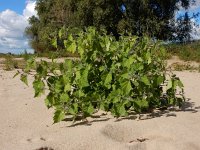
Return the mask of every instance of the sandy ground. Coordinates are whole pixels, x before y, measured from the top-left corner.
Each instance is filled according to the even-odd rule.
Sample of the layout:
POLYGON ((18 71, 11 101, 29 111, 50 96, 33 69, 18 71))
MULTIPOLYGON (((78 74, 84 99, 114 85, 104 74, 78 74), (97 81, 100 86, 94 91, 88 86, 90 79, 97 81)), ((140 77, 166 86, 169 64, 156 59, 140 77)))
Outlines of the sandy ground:
POLYGON ((156 113, 148 119, 144 117, 144 119, 138 121, 134 116, 130 118, 117 120, 108 116, 103 116, 99 118, 88 119, 93 123, 91 125, 83 124, 79 122, 73 126, 71 122, 63 122, 53 125, 52 122, 53 110, 48 110, 44 104, 43 97, 36 99, 33 98, 33 91, 31 86, 27 87, 17 78, 12 78, 16 71, 7 72, 1 69, 0 70, 0 150, 35 150, 44 147, 50 147, 56 150, 200 150, 200 73, 180 72, 175 72, 181 79, 185 85, 186 97, 190 99, 185 105, 185 111, 166 111, 162 113, 156 113), (142 138, 146 141, 139 142, 142 138))

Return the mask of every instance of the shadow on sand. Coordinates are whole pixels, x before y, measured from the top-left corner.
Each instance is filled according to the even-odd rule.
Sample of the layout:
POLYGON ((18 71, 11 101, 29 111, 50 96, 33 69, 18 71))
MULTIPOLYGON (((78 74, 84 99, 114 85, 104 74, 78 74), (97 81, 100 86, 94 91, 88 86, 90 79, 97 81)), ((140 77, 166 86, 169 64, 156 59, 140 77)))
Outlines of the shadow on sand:
MULTIPOLYGON (((195 103, 190 101, 192 100, 188 98, 181 108, 176 108, 172 107, 167 109, 157 109, 151 112, 138 114, 134 112, 129 113, 129 116, 125 117, 115 118, 117 119, 113 122, 117 122, 125 120, 135 120, 139 121, 140 120, 144 120, 151 119, 159 117, 177 117, 177 112, 187 112, 196 113, 200 110, 200 106, 195 106, 195 103)), ((73 122, 73 118, 67 118, 63 121, 70 121, 73 123, 70 125, 66 127, 74 127, 82 125, 86 126, 90 126, 93 124, 91 123, 101 122, 105 122, 111 119, 113 119, 113 117, 109 116, 105 113, 100 114, 102 115, 94 115, 90 117, 89 121, 80 116, 73 122)))

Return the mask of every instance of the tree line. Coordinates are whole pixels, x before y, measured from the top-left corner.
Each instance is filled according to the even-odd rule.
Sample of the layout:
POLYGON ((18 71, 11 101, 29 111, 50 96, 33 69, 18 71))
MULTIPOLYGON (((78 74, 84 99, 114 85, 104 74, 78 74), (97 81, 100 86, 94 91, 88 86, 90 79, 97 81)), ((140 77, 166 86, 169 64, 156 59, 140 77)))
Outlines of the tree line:
POLYGON ((93 26, 98 30, 104 29, 108 34, 113 34, 117 39, 123 34, 127 35, 132 34, 139 36, 148 36, 156 39, 170 41, 178 41, 182 42, 187 41, 191 39, 192 22, 187 12, 181 16, 177 18, 175 15, 177 11, 181 8, 187 10, 194 1, 195 0, 36 0, 36 9, 38 16, 33 16, 29 18, 29 25, 26 29, 25 33, 29 38, 31 47, 37 52, 54 51, 55 49, 51 43, 53 38, 59 34, 59 30, 64 27, 66 29, 71 27, 82 28, 93 26))

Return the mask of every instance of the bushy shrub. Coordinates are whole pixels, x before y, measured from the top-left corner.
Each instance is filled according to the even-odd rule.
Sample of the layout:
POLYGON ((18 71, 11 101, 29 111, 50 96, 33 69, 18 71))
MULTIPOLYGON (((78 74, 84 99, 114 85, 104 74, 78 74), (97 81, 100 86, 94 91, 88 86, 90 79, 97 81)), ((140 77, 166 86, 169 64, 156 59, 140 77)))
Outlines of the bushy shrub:
MULTIPOLYGON (((80 56, 80 60, 70 60, 66 59, 64 63, 59 64, 59 68, 54 61, 50 65, 44 61, 37 65, 33 59, 29 60, 27 67, 21 75, 23 81, 27 83, 26 77, 32 67, 36 69, 35 79, 33 83, 33 86, 35 90, 35 97, 37 97, 44 93, 46 87, 48 87, 48 94, 46 97, 45 102, 48 108, 52 107, 55 109, 54 122, 56 123, 63 120, 68 115, 72 115, 75 121, 78 116, 86 117, 90 116, 101 109, 107 112, 111 112, 115 117, 128 116, 130 112, 134 111, 140 113, 157 108, 173 106, 180 106, 183 101, 183 97, 176 97, 177 89, 183 90, 183 85, 179 79, 179 78, 172 74, 166 73, 165 64, 163 60, 164 54, 164 50, 159 44, 153 42, 147 38, 139 39, 138 37, 130 36, 121 36, 118 41, 112 36, 97 32, 94 28, 89 28, 85 31, 80 31, 75 34, 73 33, 59 33, 59 39, 63 34, 67 34, 67 39, 63 41, 66 51, 73 53, 78 52, 80 56), (169 78, 167 81, 167 74, 169 78)), ((53 41, 55 48, 57 39, 53 41)))

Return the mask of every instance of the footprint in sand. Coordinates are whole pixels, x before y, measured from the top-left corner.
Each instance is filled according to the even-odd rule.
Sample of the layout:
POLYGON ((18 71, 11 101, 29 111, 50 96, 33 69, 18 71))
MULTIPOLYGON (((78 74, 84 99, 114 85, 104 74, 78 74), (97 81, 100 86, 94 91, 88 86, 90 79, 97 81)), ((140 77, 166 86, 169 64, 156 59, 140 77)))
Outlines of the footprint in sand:
POLYGON ((143 134, 139 132, 141 131, 130 131, 128 127, 121 125, 113 125, 109 124, 105 126, 101 131, 101 132, 104 136, 108 136, 107 137, 118 142, 129 143, 144 143, 149 140, 151 140, 147 137, 143 137, 142 135, 143 134), (134 135, 133 133, 134 132, 134 135))
POLYGON ((26 140, 27 142, 32 143, 43 141, 46 142, 44 141, 48 141, 47 138, 42 137, 38 137, 36 138, 29 138, 26 140))
MULTIPOLYGON (((44 142, 49 140, 46 139, 48 138, 41 137, 37 138, 39 137, 35 138, 28 138, 26 141, 29 143, 34 143, 44 141, 44 142)), ((41 147, 34 150, 55 150, 51 147, 45 146, 47 147, 41 147)))

